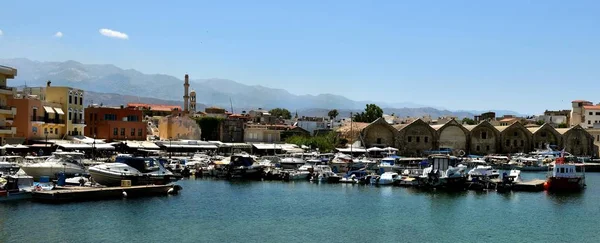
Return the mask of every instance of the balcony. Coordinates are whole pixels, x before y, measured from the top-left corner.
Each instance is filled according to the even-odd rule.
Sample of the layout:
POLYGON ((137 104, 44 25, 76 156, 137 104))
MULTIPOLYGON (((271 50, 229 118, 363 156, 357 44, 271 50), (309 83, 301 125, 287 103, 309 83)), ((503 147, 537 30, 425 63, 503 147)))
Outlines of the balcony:
POLYGON ((49 119, 44 119, 44 122, 48 124, 55 124, 64 125, 65 123, 66 122, 62 119, 57 119, 47 118, 49 119))
POLYGON ((34 122, 44 123, 45 121, 45 120, 43 116, 31 116, 31 121, 34 122))
POLYGON ((16 134, 16 127, 8 126, 0 126, 0 134, 14 134, 12 135, 16 134))
POLYGON ((0 85, 0 94, 11 95, 13 94, 13 89, 14 88, 10 87, 4 85, 0 85))
POLYGON ((0 114, 12 115, 14 116, 16 114, 17 110, 15 107, 5 106, 0 106, 0 114))
POLYGON ((73 125, 82 124, 82 125, 86 123, 85 122, 83 119, 73 119, 72 122, 73 125))

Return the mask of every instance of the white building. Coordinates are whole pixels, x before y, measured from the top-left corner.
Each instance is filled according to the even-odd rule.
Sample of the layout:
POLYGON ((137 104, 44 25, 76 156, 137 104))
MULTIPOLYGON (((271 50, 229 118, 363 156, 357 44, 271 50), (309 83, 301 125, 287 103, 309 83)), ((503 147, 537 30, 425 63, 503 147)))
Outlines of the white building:
POLYGON ((580 125, 585 128, 593 128, 597 123, 596 127, 600 126, 600 104, 595 106, 592 102, 583 100, 576 100, 572 101, 571 126, 580 125))
POLYGON ((315 130, 321 130, 328 129, 329 127, 329 122, 328 120, 324 118, 312 117, 302 117, 297 120, 296 126, 301 128, 307 131, 312 135, 312 133, 313 135, 315 130))

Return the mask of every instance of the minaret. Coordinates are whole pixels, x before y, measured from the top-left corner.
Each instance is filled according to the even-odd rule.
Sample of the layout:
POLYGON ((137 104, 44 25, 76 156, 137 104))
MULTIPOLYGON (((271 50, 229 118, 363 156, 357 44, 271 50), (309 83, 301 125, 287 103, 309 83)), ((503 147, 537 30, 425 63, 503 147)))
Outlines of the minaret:
POLYGON ((184 97, 183 95, 184 101, 184 113, 187 114, 189 110, 189 97, 188 93, 189 87, 189 78, 188 74, 185 75, 184 90, 184 97))
POLYGON ((195 114, 196 112, 196 93, 193 89, 190 93, 190 104, 189 109, 191 114, 195 114))

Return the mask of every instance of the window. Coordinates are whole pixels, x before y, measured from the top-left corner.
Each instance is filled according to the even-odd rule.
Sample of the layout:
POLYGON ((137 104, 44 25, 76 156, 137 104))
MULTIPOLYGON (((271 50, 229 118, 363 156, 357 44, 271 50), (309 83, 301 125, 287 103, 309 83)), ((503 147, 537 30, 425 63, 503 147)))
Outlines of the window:
POLYGON ((382 140, 381 138, 377 138, 377 142, 375 143, 380 144, 381 144, 382 140))
POLYGON ((72 95, 69 95, 69 104, 72 104, 72 95))
POLYGON ((580 145, 580 141, 578 140, 576 140, 576 145, 580 145))
POLYGON ((600 112, 596 112, 595 115, 600 115, 600 112))
POLYGON ((481 131, 481 139, 487 139, 487 132, 483 131, 482 133, 481 131))
POLYGON ((89 119, 88 117, 89 121, 93 121, 93 115, 91 112, 89 115, 89 119))
POLYGON ((588 124, 591 124, 591 120, 588 120, 588 124))
POLYGON ((478 144, 476 147, 476 151, 480 151, 480 146, 478 144))
POLYGON ((518 136, 518 132, 515 131, 513 134, 513 136, 516 136, 514 137, 518 136))
POLYGON ((77 100, 78 100, 76 95, 74 98, 74 104, 77 105, 77 100))
POLYGON ((83 113, 79 113, 79 119, 82 120, 83 120, 83 113))
POLYGON ((408 136, 408 142, 412 142, 412 136, 408 136))
POLYGON ((125 136, 125 128, 121 128, 121 136, 125 136))
POLYGON ((118 128, 114 128, 113 131, 113 135, 116 136, 118 135, 118 128))
POLYGON ((143 136, 143 132, 141 128, 139 129, 138 130, 138 136, 141 136, 139 137, 143 136))
POLYGON ((513 146, 516 147, 517 147, 517 140, 513 140, 513 146))
POLYGON ((80 102, 80 105, 83 105, 83 97, 81 97, 79 98, 80 102))
POLYGON ((511 140, 507 139, 505 144, 507 145, 505 146, 510 146, 510 141, 511 140))
POLYGON ((127 117, 127 121, 132 121, 136 122, 139 121, 138 116, 132 115, 128 115, 127 117))
POLYGON ((597 135, 597 141, 600 141, 600 135, 597 135))
POLYGON ((520 143, 521 145, 519 146, 523 147, 524 145, 524 140, 521 140, 520 143))
POLYGON ((428 143, 428 138, 426 135, 424 138, 424 142, 427 143, 428 143))
POLYGON ((72 113, 70 110, 68 114, 68 119, 71 120, 72 120, 72 113))
POLYGON ((593 115, 593 112, 589 112, 589 115, 593 115))
POLYGON ((58 134, 58 128, 55 128, 55 134, 58 134))
POLYGON ((115 114, 105 114, 104 116, 104 120, 115 121, 117 119, 115 114))
POLYGON ((418 135, 416 138, 416 142, 419 143, 420 142, 420 138, 418 135))
POLYGON ((50 134, 53 134, 53 131, 55 130, 51 129, 50 130, 50 134))
POLYGON ((488 144, 486 147, 486 151, 489 151, 490 150, 490 146, 488 144))
POLYGON ((136 129, 135 128, 131 128, 131 133, 130 133, 133 138, 135 135, 135 131, 136 129))

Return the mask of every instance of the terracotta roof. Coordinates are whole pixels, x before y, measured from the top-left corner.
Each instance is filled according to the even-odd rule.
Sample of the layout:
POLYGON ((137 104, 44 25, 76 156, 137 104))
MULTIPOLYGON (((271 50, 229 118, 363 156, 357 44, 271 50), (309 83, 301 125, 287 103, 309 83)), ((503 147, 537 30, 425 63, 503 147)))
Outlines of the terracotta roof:
POLYGON ((589 102, 591 101, 581 100, 575 100, 571 102, 574 103, 585 102, 589 102))
POLYGON ((600 105, 595 105, 597 106, 584 106, 583 105, 584 109, 589 110, 600 110, 600 105))
POLYGON ((509 122, 514 121, 519 119, 520 118, 513 117, 511 118, 506 118, 499 121, 500 122, 509 122))
POLYGON ((127 106, 130 107, 137 107, 135 108, 144 107, 148 107, 151 109, 149 110, 158 111, 171 111, 174 109, 176 109, 181 110, 181 106, 173 105, 167 105, 155 104, 135 103, 128 103, 127 106))

